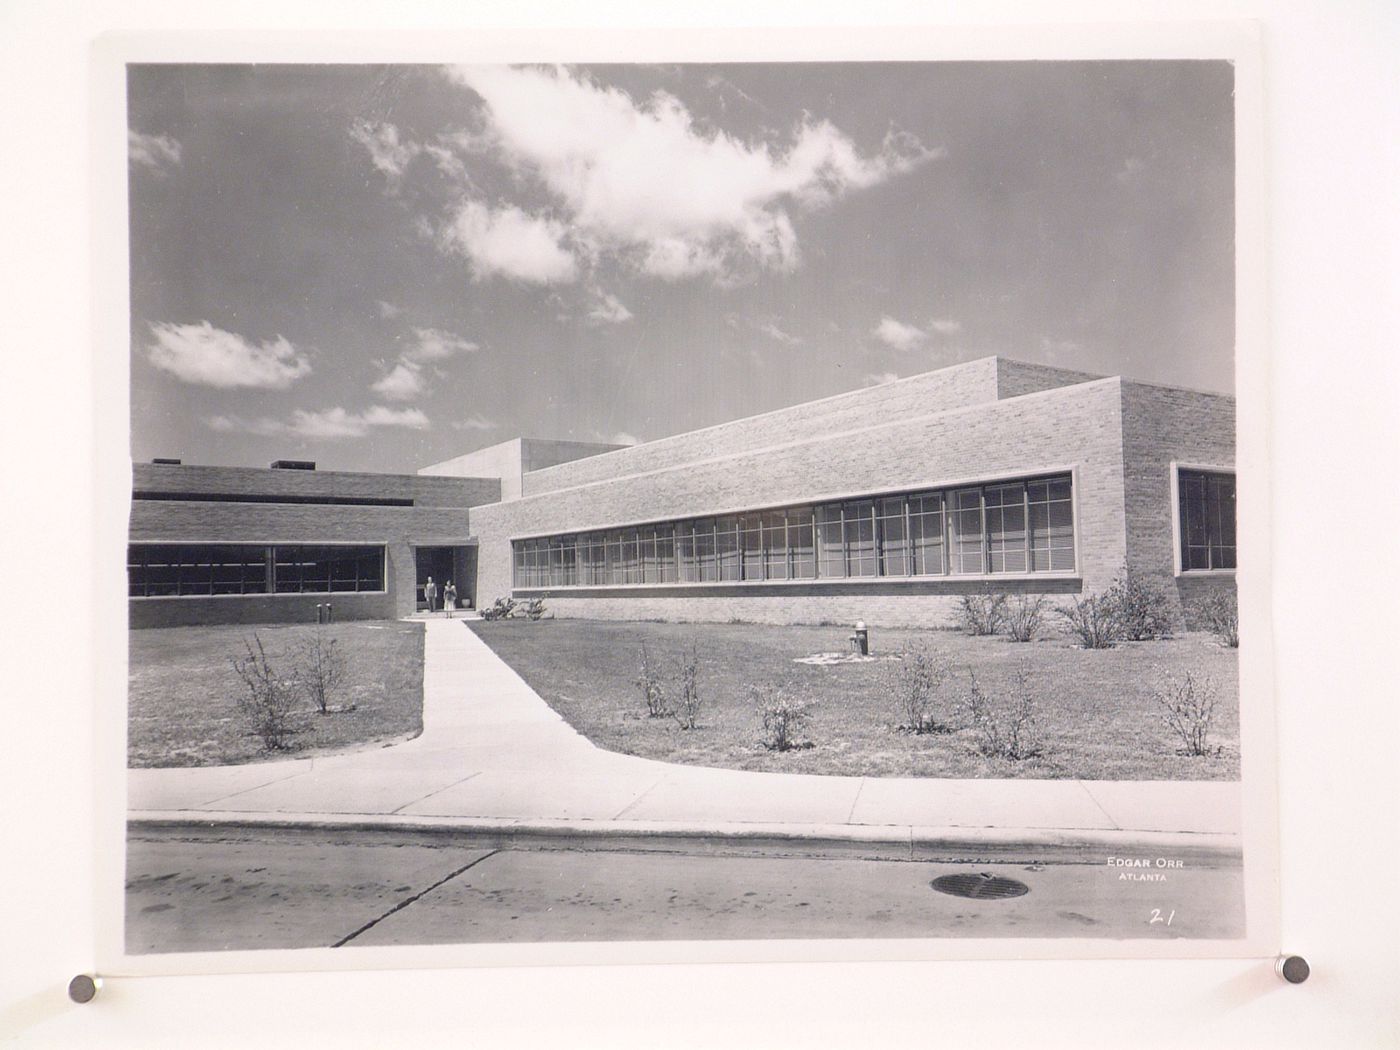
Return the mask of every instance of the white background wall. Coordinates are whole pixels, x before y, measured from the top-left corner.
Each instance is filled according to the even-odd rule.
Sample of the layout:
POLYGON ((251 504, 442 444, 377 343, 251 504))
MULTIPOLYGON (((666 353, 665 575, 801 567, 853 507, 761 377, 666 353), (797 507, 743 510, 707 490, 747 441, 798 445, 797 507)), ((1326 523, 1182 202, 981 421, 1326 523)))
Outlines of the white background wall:
POLYGON ((1400 110, 1395 84, 1400 6, 1380 0, 1185 0, 962 4, 949 0, 863 5, 736 0, 670 7, 597 0, 572 17, 559 6, 517 2, 307 4, 278 0, 211 5, 61 1, 5 5, 0 15, 4 150, 0 164, 4 372, 0 425, 7 462, 3 622, 6 661, 0 745, 0 1033, 26 1046, 696 1046, 1383 1046, 1397 1043, 1396 798, 1395 610, 1397 394, 1397 132, 1400 110), (1273 217, 1270 272, 1273 337, 1276 580, 1284 942, 1314 964, 1310 983, 1286 988, 1262 962, 934 963, 467 971, 160 979, 114 982, 88 1007, 68 1005, 62 988, 92 960, 91 627, 79 608, 91 574, 92 466, 90 352, 85 80, 88 42, 105 29, 460 27, 466 10, 480 24, 593 22, 740 25, 938 22, 980 20, 1259 18, 1264 25, 1273 217), (1365 506, 1367 527, 1346 527, 1343 508, 1365 506))

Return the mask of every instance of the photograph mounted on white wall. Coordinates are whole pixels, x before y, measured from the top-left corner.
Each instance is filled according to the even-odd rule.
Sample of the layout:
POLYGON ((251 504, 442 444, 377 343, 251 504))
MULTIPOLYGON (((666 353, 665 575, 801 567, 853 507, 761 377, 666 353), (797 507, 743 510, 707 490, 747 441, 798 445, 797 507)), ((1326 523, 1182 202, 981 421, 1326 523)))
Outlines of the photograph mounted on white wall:
POLYGON ((1276 921, 1267 650, 1267 554, 1257 422, 1265 407, 1257 338, 1257 243, 1239 187, 1257 183, 1254 56, 1229 36, 1191 51, 1070 54, 871 61, 827 48, 821 59, 511 62, 360 64, 186 60, 118 47, 125 152, 126 357, 103 364, 129 382, 129 497, 110 585, 126 585, 122 688, 103 753, 125 801, 103 830, 106 973, 550 961, 839 957, 1268 955, 1276 921))

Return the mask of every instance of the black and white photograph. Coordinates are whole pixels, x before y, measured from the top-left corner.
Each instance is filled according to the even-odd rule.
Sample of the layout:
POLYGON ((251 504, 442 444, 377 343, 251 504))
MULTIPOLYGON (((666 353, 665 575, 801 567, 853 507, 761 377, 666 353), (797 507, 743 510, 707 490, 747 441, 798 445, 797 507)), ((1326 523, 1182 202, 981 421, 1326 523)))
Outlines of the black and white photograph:
POLYGON ((1087 954, 1227 952, 1247 937, 1239 657, 1268 627, 1241 617, 1236 575, 1252 556, 1236 525, 1236 64, 1223 58, 1087 60, 404 65, 158 62, 126 65, 131 486, 127 554, 127 800, 122 943, 128 956, 304 949, 641 942, 1035 941, 1087 954))
POLYGON ((1376 0, 947 0, 679 5, 250 0, 240 6, 58 0, 0 8, 6 362, 5 681, 0 1043, 30 1048, 454 1047, 663 1048, 1388 1047, 1396 1041, 1399 913, 1384 886, 1400 862, 1392 698, 1397 550, 1376 527, 1400 510, 1381 474, 1397 441, 1396 283, 1400 11, 1376 0))

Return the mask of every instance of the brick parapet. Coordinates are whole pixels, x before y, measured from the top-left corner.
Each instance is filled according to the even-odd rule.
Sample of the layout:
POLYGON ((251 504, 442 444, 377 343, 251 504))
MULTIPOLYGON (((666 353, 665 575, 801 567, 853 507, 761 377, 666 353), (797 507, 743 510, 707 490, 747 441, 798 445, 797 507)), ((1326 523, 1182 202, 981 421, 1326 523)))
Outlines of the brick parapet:
MULTIPOLYGON (((1125 560, 1119 380, 1109 379, 908 419, 886 420, 879 404, 870 404, 847 432, 762 447, 676 467, 584 485, 473 511, 473 530, 481 542, 478 581, 479 603, 511 592, 510 538, 732 511, 828 498, 1074 468, 1082 586, 1091 590, 1105 585, 1125 560)), ((624 598, 553 598, 559 614, 761 619, 800 622, 844 617, 850 609, 867 609, 869 622, 882 622, 897 606, 899 623, 945 617, 957 599, 947 595, 889 596, 873 591, 868 594, 696 597, 631 595, 624 598)))

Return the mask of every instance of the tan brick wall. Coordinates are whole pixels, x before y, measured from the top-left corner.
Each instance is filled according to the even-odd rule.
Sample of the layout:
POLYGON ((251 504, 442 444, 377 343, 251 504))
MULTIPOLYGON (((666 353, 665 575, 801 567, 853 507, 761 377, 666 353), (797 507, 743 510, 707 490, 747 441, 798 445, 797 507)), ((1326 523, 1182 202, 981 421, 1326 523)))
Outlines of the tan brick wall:
POLYGON ((228 596, 131 599, 127 604, 132 628, 197 623, 248 623, 314 620, 316 603, 331 602, 337 619, 397 617, 411 613, 415 606, 416 568, 412 545, 458 544, 470 537, 469 502, 499 496, 499 482, 481 483, 481 479, 423 478, 412 476, 137 465, 136 490, 167 492, 296 494, 413 498, 417 505, 410 507, 193 501, 133 500, 129 522, 130 542, 251 543, 348 543, 386 546, 386 594, 228 596))
POLYGON ((696 460, 737 454, 786 442, 810 440, 866 425, 875 420, 890 422, 921 417, 938 411, 997 399, 996 359, 988 358, 684 434, 530 473, 524 477, 524 495, 530 496, 651 471, 671 469, 696 460))
POLYGON ((468 507, 500 500, 500 479, 294 470, 138 463, 133 465, 133 489, 138 492, 197 493, 232 495, 413 499, 418 506, 468 507))
POLYGON ((1029 393, 1100 379, 1105 377, 998 358, 985 358, 935 371, 652 442, 611 455, 528 473, 523 482, 526 496, 654 470, 669 469, 689 462, 787 442, 808 440, 867 425, 871 419, 894 422, 1029 393))
MULTIPOLYGON (((1125 559, 1119 380, 1110 379, 952 411, 888 420, 883 402, 867 404, 864 414, 845 417, 848 433, 761 448, 730 435, 745 451, 649 473, 569 488, 511 503, 478 508, 472 512, 473 532, 481 540, 477 601, 486 602, 511 591, 510 538, 804 502, 838 496, 990 478, 1073 466, 1076 470, 1081 573, 1086 588, 1104 587, 1125 559)), ((551 602, 557 614, 607 617, 805 622, 865 620, 871 623, 932 623, 947 618, 962 584, 950 581, 912 593, 890 593, 891 588, 855 591, 848 585, 823 585, 808 593, 759 593, 749 590, 722 595, 585 598, 554 597, 551 602)), ((754 434, 769 435, 766 417, 759 417, 754 434)), ((815 419, 826 416, 823 404, 807 406, 815 419)), ((791 432, 803 432, 804 421, 793 417, 791 432)))
POLYGON ((1104 376, 1062 369, 1001 358, 997 358, 997 392, 999 398, 1007 398, 1105 378, 1104 376))
POLYGON ((278 595, 129 599, 129 626, 135 629, 214 624, 261 624, 303 622, 311 623, 317 620, 317 604, 331 603, 333 620, 392 619, 407 613, 398 610, 394 594, 367 594, 338 593, 329 595, 278 595))
POLYGON ((1176 520, 1171 498, 1171 462, 1233 467, 1235 460, 1235 402, 1231 397, 1138 383, 1123 382, 1124 478, 1128 566, 1157 580, 1172 601, 1171 615, 1180 623, 1206 592, 1235 589, 1233 576, 1174 576, 1173 532, 1176 520))

